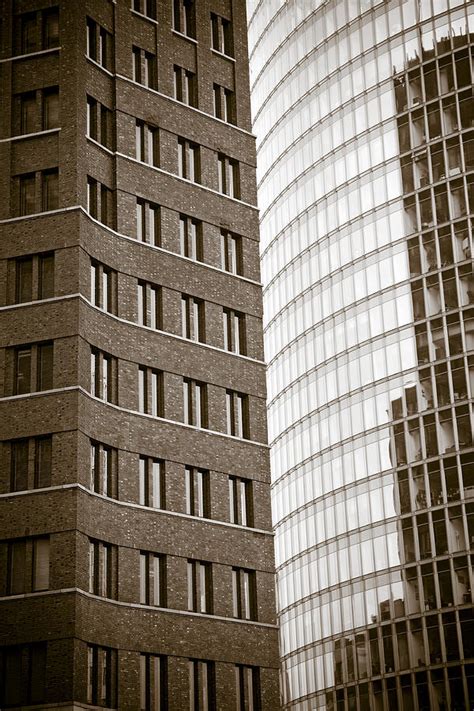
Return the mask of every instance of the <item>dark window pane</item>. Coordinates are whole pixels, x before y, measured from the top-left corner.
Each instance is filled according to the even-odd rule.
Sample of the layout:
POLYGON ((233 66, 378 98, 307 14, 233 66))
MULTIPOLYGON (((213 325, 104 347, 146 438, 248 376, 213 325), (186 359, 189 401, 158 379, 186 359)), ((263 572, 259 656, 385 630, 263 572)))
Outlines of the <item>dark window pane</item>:
POLYGON ((5 706, 15 706, 19 705, 25 700, 22 681, 22 647, 14 647, 12 648, 7 648, 4 653, 4 687, 2 695, 2 701, 5 706))
POLYGON ((49 90, 46 90, 43 95, 43 130, 55 128, 59 126, 59 93, 57 88, 49 90))
POLYGON ((53 9, 46 11, 43 16, 43 49, 47 49, 59 46, 59 13, 57 8, 53 8, 53 9))
POLYGON ((28 440, 19 440, 12 443, 11 478, 11 491, 17 491, 28 489, 28 440))
POLYGON ((19 594, 25 592, 25 541, 18 541, 10 544, 9 577, 8 590, 9 594, 19 594))
POLYGON ((20 177, 20 214, 23 215, 31 214, 35 212, 35 178, 34 173, 20 177))
POLYGON ((36 440, 35 482, 35 487, 39 488, 43 487, 50 486, 51 482, 52 449, 52 441, 51 437, 44 437, 36 440))
POLYGON ((53 210, 59 208, 58 185, 58 170, 57 169, 50 171, 46 171, 43 173, 42 190, 42 207, 43 211, 53 210))
POLYGON ((43 344, 38 347, 38 391, 52 389, 53 385, 53 343, 46 343, 48 344, 43 344))
POLYGON ((24 348, 16 351, 15 376, 15 382, 14 393, 19 395, 31 392, 31 348, 24 348))
POLYGON ((39 274, 38 297, 40 299, 50 298, 54 296, 54 254, 41 255, 39 259, 39 274))
POLYGON ((36 47, 36 13, 30 13, 25 15, 21 19, 21 53, 26 54, 35 51, 36 47))
POLYGON ((22 95, 20 99, 21 105, 20 130, 21 134, 31 133, 35 131, 36 95, 36 92, 31 92, 22 95))
POLYGON ((45 700, 46 654, 46 644, 35 644, 31 646, 30 667, 30 683, 28 703, 34 704, 41 703, 45 700))
POLYGON ((16 302, 20 303, 27 302, 32 300, 32 269, 33 261, 31 257, 27 259, 22 259, 17 261, 16 266, 16 302))

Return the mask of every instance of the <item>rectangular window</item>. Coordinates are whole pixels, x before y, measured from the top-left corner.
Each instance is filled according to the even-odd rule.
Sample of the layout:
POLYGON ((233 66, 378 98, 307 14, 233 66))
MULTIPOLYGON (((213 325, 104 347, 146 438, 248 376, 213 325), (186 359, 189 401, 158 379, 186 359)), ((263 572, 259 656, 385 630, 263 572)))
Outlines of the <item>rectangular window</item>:
POLYGON ((116 546, 101 541, 90 539, 89 546, 89 592, 95 595, 112 599, 117 599, 117 563, 118 555, 116 546))
POLYGON ((200 183, 200 171, 199 146, 183 138, 178 138, 178 175, 190 181, 200 183))
POLYGON ((240 199, 240 188, 239 165, 237 161, 222 154, 218 154, 218 191, 236 199, 240 199))
POLYGON ((86 23, 86 52, 88 57, 93 60, 97 62, 97 23, 90 18, 87 18, 86 23))
POLYGON ((45 700, 45 692, 47 643, 43 642, 19 646, 1 647, 0 652, 0 703, 3 708, 14 707, 22 707, 26 705, 42 704, 45 700))
POLYGON ((141 49, 133 45, 132 50, 132 77, 134 82, 142 84, 141 58, 141 49))
POLYGON ((224 348, 235 353, 245 355, 246 353, 245 315, 224 307, 223 315, 224 348))
POLYGON ((137 197, 136 211, 137 240, 156 246, 160 246, 160 210, 159 206, 141 199, 137 197))
POLYGON ((37 17, 35 12, 22 14, 20 20, 21 45, 20 54, 27 54, 36 51, 37 47, 37 17))
POLYGON ((173 0, 173 29, 189 37, 195 38, 195 9, 194 0, 173 0))
POLYGON ((183 395, 184 417, 184 423, 198 427, 203 428, 207 427, 207 395, 206 384, 197 382, 191 379, 183 378, 183 395))
POLYGON ((45 211, 55 210, 59 208, 58 174, 58 169, 51 169, 42 173, 42 210, 45 211))
POLYGON ((117 654, 116 650, 95 645, 87 645, 87 703, 102 707, 115 708, 117 701, 117 654))
POLYGON ((211 25, 212 49, 228 56, 233 56, 232 27, 230 21, 214 13, 211 13, 211 25))
POLYGON ((165 508, 164 467, 164 463, 159 460, 144 456, 139 456, 139 505, 148 506, 154 508, 165 508))
POLYGON ((38 357, 37 358, 37 391, 43 391, 53 389, 53 343, 44 343, 38 345, 37 350, 38 357))
POLYGON ((235 665, 235 672, 236 700, 236 707, 237 711, 261 711, 261 706, 260 679, 259 668, 255 667, 240 665, 235 665))
POLYGON ((257 620, 256 590, 256 580, 255 571, 238 568, 232 568, 233 609, 233 616, 237 618, 248 620, 257 620))
POLYGON ((186 512, 188 515, 210 518, 210 478, 209 471, 186 466, 185 471, 186 512))
POLYGON ((234 92, 217 84, 213 84, 214 108, 214 115, 218 118, 228 123, 235 124, 235 96, 234 92))
POLYGON ((140 711, 166 711, 168 707, 167 680, 167 659, 163 656, 142 653, 140 656, 140 711))
POLYGON ((52 436, 37 437, 33 440, 34 446, 34 488, 43 488, 51 485, 52 457, 52 436))
POLYGON ((202 300, 183 294, 181 298, 182 326, 182 337, 196 341, 205 342, 204 313, 204 303, 202 300))
POLYGON ((158 166, 158 133, 157 129, 137 119, 136 122, 136 156, 137 160, 154 166, 158 166))
POLYGON ((91 394, 107 402, 116 402, 116 398, 117 386, 116 388, 117 359, 107 353, 91 347, 91 394))
POLYGON ((132 9, 147 17, 151 19, 156 20, 156 0, 132 0, 132 9))
POLYGON ((87 211, 93 218, 98 219, 104 224, 113 227, 114 223, 113 191, 90 176, 87 176, 87 211))
POLYGON ((197 261, 202 261, 202 227, 201 222, 181 214, 179 219, 180 241, 180 254, 197 261))
POLYGON ((29 446, 29 440, 25 439, 12 441, 11 448, 11 491, 19 491, 28 489, 28 468, 29 446))
POLYGON ((54 253, 46 253, 42 254, 19 258, 15 260, 15 303, 23 303, 38 299, 44 299, 54 297, 54 253))
POLYGON ((52 298, 54 295, 54 253, 46 253, 38 256, 38 299, 43 299, 52 298))
POLYGON ((214 662, 189 659, 189 711, 214 711, 216 707, 215 668, 214 662))
POLYGON ((27 134, 37 131, 36 118, 37 107, 36 98, 36 91, 27 92, 20 95, 20 134, 27 134))
POLYGON ((162 606, 166 606, 165 561, 165 557, 154 553, 141 551, 140 556, 140 603, 145 605, 162 606))
POLYGON ((91 441, 90 478, 90 489, 94 492, 112 498, 117 498, 118 466, 118 454, 116 449, 97 442, 91 441))
POLYGON ((152 89, 157 90, 157 64, 156 55, 145 51, 144 54, 144 85, 152 89))
POLYGON ((58 86, 43 90, 42 103, 43 101, 42 110, 42 129, 47 130, 59 127, 59 91, 58 86))
POLYGON ((49 589, 49 536, 37 538, 29 538, 8 542, 8 563, 7 586, 7 594, 12 595, 41 591, 49 589))
POLYGON ((248 416, 248 395, 228 390, 226 390, 227 433, 234 436, 242 438, 249 438, 248 416))
POLYGON ((193 72, 186 70, 178 65, 174 65, 174 98, 181 102, 194 107, 197 107, 197 87, 196 76, 193 72))
POLYGON ((138 321, 139 325, 143 325, 155 329, 161 329, 161 287, 144 282, 139 281, 137 293, 138 303, 138 321))
POLYGON ((163 372, 141 366, 138 368, 138 378, 139 412, 150 414, 155 417, 164 417, 163 390, 163 372))
POLYGON ((51 482, 52 450, 52 440, 51 436, 44 436, 28 439, 15 440, 11 442, 10 477, 10 491, 20 491, 35 488, 42 488, 50 486, 51 482))
POLYGON ((33 300, 33 258, 31 257, 18 259, 16 261, 16 303, 25 303, 33 300))
POLYGON ((87 56, 107 70, 112 70, 113 62, 113 35, 92 19, 88 17, 86 21, 87 25, 87 49, 86 47, 87 56))
POLYGON ((253 526, 253 511, 252 488, 252 484, 251 480, 244 479, 237 477, 229 476, 229 498, 230 522, 236 524, 244 526, 253 526))
POLYGON ((194 560, 188 560, 187 566, 188 576, 188 610, 201 613, 212 614, 212 567, 210 563, 194 560))
POLYGON ((20 215, 26 215, 35 213, 36 207, 35 175, 34 172, 30 174, 22 175, 19 180, 20 202, 20 215))
POLYGON ((58 8, 52 8, 43 11, 43 29, 42 46, 43 50, 53 48, 59 46, 59 12, 58 8))
POLYGON ((15 350, 15 365, 14 388, 14 394, 19 395, 29 393, 31 392, 31 376, 32 354, 32 347, 21 347, 16 349, 15 350))
POLYGON ((117 273, 105 265, 95 261, 91 260, 91 296, 90 300, 92 304, 105 311, 111 313, 116 313, 117 293, 117 273))

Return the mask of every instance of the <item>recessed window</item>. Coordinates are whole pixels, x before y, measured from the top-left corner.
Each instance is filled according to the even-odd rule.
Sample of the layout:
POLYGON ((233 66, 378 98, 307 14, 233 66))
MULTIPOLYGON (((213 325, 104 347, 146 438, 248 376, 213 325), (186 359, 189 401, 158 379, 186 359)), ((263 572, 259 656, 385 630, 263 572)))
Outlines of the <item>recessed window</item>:
POLYGON ((7 594, 14 595, 45 590, 49 589, 50 543, 49 536, 44 537, 18 539, 8 543, 7 594))
POLYGON ((136 156, 137 160, 141 161, 153 166, 158 166, 159 161, 158 158, 158 132, 157 128, 149 125, 140 120, 136 119, 136 156))
POLYGON ((87 31, 86 35, 87 43, 86 48, 87 56, 91 59, 96 62, 104 68, 110 71, 113 69, 113 35, 91 18, 89 16, 86 21, 87 31))
POLYGON ((87 136, 100 143, 107 148, 112 149, 114 144, 113 112, 105 106, 97 101, 94 97, 87 95, 87 136))
POLYGON ((36 201, 35 174, 33 173, 20 176, 19 182, 20 200, 20 215, 26 215, 35 213, 36 209, 36 201))
POLYGON ((57 47, 59 46, 59 8, 50 8, 42 12, 42 47, 44 50, 57 47))
POLYGON ((136 218, 137 240, 156 246, 160 246, 160 209, 158 205, 149 202, 137 197, 136 210, 136 218))
POLYGON ((198 107, 197 96, 197 87, 196 74, 177 65, 174 65, 174 98, 181 102, 194 107, 198 107))
POLYGON ((229 351, 239 354, 246 355, 245 315, 231 309, 223 308, 223 324, 224 348, 229 351))
POLYGON ((214 13, 211 13, 211 27, 212 49, 228 56, 233 56, 232 26, 230 21, 214 13))
POLYGON ((163 386, 163 373, 157 370, 140 366, 138 369, 138 408, 139 412, 151 415, 155 417, 164 417, 163 386))
POLYGON ((87 176, 87 211, 93 218, 98 219, 104 224, 113 227, 115 219, 115 214, 113 202, 113 191, 90 176, 87 176))
POLYGON ((239 165, 237 161, 222 154, 218 154, 218 191, 233 198, 240 199, 240 184, 239 165))
POLYGON ((117 577, 118 555, 117 546, 101 541, 91 539, 89 543, 89 592, 95 595, 112 599, 117 599, 117 577))
POLYGON ((117 302, 117 273, 109 267, 94 260, 91 260, 91 292, 90 299, 91 303, 104 311, 115 314, 117 310, 116 306, 117 302))
POLYGON ((116 449, 100 443, 91 441, 90 476, 90 489, 94 492, 112 498, 117 498, 118 472, 118 454, 116 449))
POLYGON ((213 711, 216 707, 215 663, 211 661, 206 661, 191 659, 189 661, 189 683, 190 703, 189 707, 190 711, 213 711))
POLYGON ((48 89, 43 90, 42 101, 42 126, 43 130, 47 130, 59 127, 59 87, 53 87, 48 89))
POLYGON ((46 667, 47 643, 41 642, 39 643, 2 647, 0 651, 0 674, 0 702, 4 709, 11 706, 18 707, 41 704, 45 701, 46 687, 46 667))
POLYGON ((136 46, 133 46, 132 51, 132 75, 133 81, 155 90, 157 89, 157 64, 156 55, 136 46))
POLYGON ((37 108, 36 91, 31 92, 26 92, 20 95, 20 134, 27 134, 35 132, 37 128, 36 122, 37 108))
POLYGON ((178 175, 181 177, 191 181, 199 183, 200 181, 200 153, 198 145, 183 138, 178 138, 178 175))
POLYGON ((137 296, 138 318, 138 323, 153 329, 160 329, 162 326, 161 318, 162 310, 161 287, 140 281, 138 283, 137 296))
POLYGON ((237 618, 248 620, 257 620, 256 590, 256 580, 255 571, 239 568, 232 568, 233 611, 233 616, 237 618))
POLYGON ((116 380, 117 378, 117 359, 109 354, 91 347, 91 394, 107 402, 116 402, 117 392, 116 380))
POLYGON ((139 459, 139 505, 148 506, 154 508, 165 508, 165 475, 164 462, 150 457, 140 456, 139 459))
POLYGON ((224 121, 232 124, 236 124, 235 113, 235 93, 231 90, 217 84, 213 84, 214 111, 214 115, 218 118, 224 121))
POLYGON ((228 485, 229 483, 229 504, 230 522, 236 524, 244 526, 253 526, 253 508, 252 485, 252 481, 233 476, 229 476, 228 485))
POLYGON ((53 342, 45 342, 47 343, 34 344, 26 346, 20 346, 14 349, 14 383, 13 394, 19 395, 39 391, 50 390, 53 386, 53 342))
POLYGON ((165 567, 165 557, 152 552, 140 551, 140 573, 139 577, 140 583, 140 597, 139 602, 145 605, 162 606, 166 606, 166 590, 165 567))
POLYGON ((236 700, 236 707, 237 711, 261 711, 260 675, 260 671, 258 667, 239 665, 235 665, 235 672, 236 700))
POLYGON ((195 381, 187 378, 183 378, 183 396, 184 418, 184 423, 198 427, 207 427, 207 391, 206 384, 195 381))
POLYGON ((210 563, 196 560, 188 560, 187 566, 188 576, 188 610, 191 611, 212 614, 212 568, 210 563))
POLYGON ((179 218, 180 253, 182 255, 198 261, 202 261, 202 223, 187 216, 181 214, 179 218))
POLYGON ((140 707, 141 711, 158 711, 168 709, 167 676, 167 659, 163 656, 142 653, 140 656, 140 707))
POLYGON ((59 193, 58 178, 59 174, 57 168, 42 172, 42 210, 45 211, 55 210, 59 208, 59 193))
POLYGON ((141 14, 151 19, 156 20, 156 0, 132 0, 132 9, 141 14))
POLYGON ((194 0, 173 0, 173 29, 189 37, 194 38, 195 36, 195 7, 194 0))
POLYGON ((185 466, 186 514, 202 517, 210 517, 210 478, 209 471, 200 469, 193 467, 185 466))
POLYGON ((181 298, 182 326, 182 336, 191 340, 205 342, 204 306, 204 302, 200 299, 187 295, 183 294, 181 298))
POLYGON ((228 390, 226 390, 227 433, 236 437, 249 438, 248 415, 248 395, 228 390))
POLYGON ((87 644, 87 702, 97 706, 111 708, 116 708, 117 704, 117 651, 114 649, 87 644))

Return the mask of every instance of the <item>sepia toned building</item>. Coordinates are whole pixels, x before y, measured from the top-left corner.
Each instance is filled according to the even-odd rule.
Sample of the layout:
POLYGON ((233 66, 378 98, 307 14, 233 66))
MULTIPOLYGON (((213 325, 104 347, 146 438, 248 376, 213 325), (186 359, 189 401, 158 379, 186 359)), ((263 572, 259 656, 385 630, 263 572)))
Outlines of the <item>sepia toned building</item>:
POLYGON ((474 4, 459 0, 267 1, 248 1, 252 104, 258 156, 258 184, 261 227, 272 481, 284 708, 305 711, 317 709, 436 711, 474 707, 473 583, 474 497, 473 399, 474 391, 474 290, 472 254, 472 224, 474 205, 473 58, 474 4))
POLYGON ((251 133, 245 4, 236 0, 86 0, 0 0, 0 14, 0 630, 0 708, 70 709, 107 708, 133 711, 233 709, 271 711, 279 707, 277 631, 274 604, 274 567, 267 444, 254 138, 251 133))

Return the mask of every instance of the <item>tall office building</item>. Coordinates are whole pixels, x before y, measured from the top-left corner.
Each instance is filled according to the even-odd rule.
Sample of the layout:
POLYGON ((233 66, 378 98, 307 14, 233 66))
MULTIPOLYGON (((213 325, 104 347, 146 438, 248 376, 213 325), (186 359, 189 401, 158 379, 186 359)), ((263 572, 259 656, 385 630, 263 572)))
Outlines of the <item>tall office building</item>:
POLYGON ((265 314, 265 346, 268 363, 269 413, 284 707, 293 709, 464 710, 474 706, 474 626, 472 602, 472 544, 474 540, 474 458, 472 433, 474 373, 474 287, 472 269, 472 216, 474 208, 473 58, 474 4, 457 0, 327 0, 249 0, 249 17, 252 102, 257 145, 265 314))
POLYGON ((87 0, 1 0, 0 219, 0 708, 71 709, 105 707, 133 711, 238 709, 272 711, 278 707, 278 659, 273 590, 274 566, 271 528, 256 200, 254 139, 251 133, 245 5, 235 0, 87 0))

